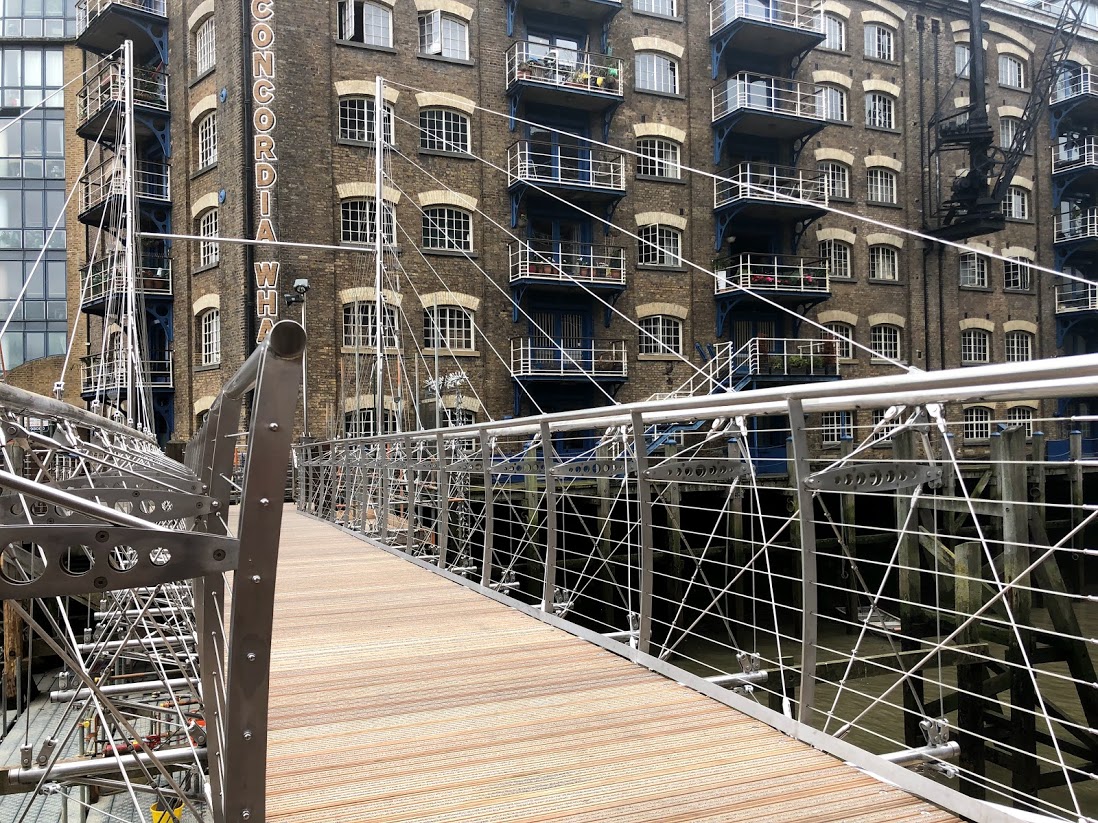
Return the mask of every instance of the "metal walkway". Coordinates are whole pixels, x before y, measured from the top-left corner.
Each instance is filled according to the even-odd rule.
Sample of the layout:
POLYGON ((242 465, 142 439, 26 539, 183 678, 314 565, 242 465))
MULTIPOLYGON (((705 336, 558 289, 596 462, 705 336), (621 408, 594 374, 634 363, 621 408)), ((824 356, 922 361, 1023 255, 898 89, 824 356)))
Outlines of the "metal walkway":
POLYGON ((642 821, 944 821, 958 819, 790 738, 765 725, 604 650, 470 591, 334 528, 287 509, 284 516, 273 635, 267 808, 270 821, 642 821))

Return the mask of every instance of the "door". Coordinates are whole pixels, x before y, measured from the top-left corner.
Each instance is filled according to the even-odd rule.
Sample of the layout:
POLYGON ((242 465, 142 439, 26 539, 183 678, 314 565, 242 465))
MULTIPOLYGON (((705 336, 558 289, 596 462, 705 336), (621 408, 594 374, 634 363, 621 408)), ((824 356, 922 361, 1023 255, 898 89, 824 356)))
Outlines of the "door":
POLYGON ((531 312, 531 320, 529 332, 531 365, 535 371, 558 373, 572 372, 589 369, 588 318, 584 313, 549 309, 538 309, 531 312))
POLYGON ((560 219, 530 217, 528 230, 534 261, 550 258, 565 274, 576 276, 581 268, 591 266, 589 246, 584 245, 584 230, 580 221, 560 219))
POLYGON ((531 170, 536 178, 560 183, 585 185, 591 183, 590 160, 590 150, 579 134, 564 133, 539 126, 532 125, 528 128, 531 170))

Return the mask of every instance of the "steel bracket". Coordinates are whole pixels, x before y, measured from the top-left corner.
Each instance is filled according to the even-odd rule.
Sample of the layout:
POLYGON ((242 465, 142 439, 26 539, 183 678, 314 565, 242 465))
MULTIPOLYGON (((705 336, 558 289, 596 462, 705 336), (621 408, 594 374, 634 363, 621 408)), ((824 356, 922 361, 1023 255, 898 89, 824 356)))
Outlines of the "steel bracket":
POLYGON ((551 475, 559 477, 606 477, 621 474, 628 470, 628 466, 621 461, 602 459, 604 460, 592 460, 572 461, 552 466, 551 475))
POLYGON ((729 482, 749 475, 749 468, 745 463, 731 462, 725 459, 698 459, 686 461, 670 461, 652 466, 645 471, 645 479, 686 482, 729 482))
POLYGON ((907 490, 925 484, 934 489, 942 484, 943 467, 903 463, 881 463, 862 466, 842 466, 815 473, 804 479, 804 486, 810 490, 850 492, 907 490))

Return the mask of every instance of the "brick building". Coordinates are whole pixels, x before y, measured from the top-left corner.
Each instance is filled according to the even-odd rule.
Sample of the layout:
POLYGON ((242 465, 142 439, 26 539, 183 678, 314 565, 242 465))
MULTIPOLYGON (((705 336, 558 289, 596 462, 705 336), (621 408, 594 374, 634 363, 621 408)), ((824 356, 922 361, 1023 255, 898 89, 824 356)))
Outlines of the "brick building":
MULTIPOLYGON (((468 4, 447 0, 343 0, 302 4, 171 0, 165 9, 173 79, 170 89, 173 232, 193 235, 271 239, 330 248, 258 248, 231 242, 177 241, 171 247, 174 282, 174 438, 185 438, 273 314, 296 319, 308 312, 308 432, 316 437, 372 429, 375 404, 409 427, 418 415, 433 424, 428 377, 462 370, 469 384, 440 391, 444 404, 479 419, 640 399, 681 386, 720 346, 751 347, 778 379, 826 379, 877 374, 896 367, 844 343, 812 344, 827 335, 796 318, 800 313, 902 362, 929 369, 1094 350, 1095 290, 1056 283, 1028 265, 1063 266, 1095 279, 1094 140, 1098 94, 1090 68, 1098 59, 1098 11, 1087 17, 1009 192, 1006 228, 969 244, 1011 258, 1008 263, 946 248, 824 209, 824 205, 916 230, 928 220, 927 124, 934 112, 968 104, 968 6, 865 0, 827 0, 815 8, 786 0, 570 0, 514 0, 468 4), (389 357, 384 402, 374 404, 369 338, 376 309, 373 237, 375 75, 382 75, 393 150, 388 153, 385 310, 400 328, 405 372, 389 357), (303 304, 282 299, 304 277, 311 285, 303 304), (641 153, 642 157, 588 144, 571 134, 641 153), (684 169, 722 172, 723 183, 684 169)), ((1008 145, 1024 111, 1059 8, 1002 1, 985 3, 989 117, 1001 144, 1008 145)), ((977 435, 994 419, 1026 417, 1029 408, 978 407, 968 414, 977 435)))

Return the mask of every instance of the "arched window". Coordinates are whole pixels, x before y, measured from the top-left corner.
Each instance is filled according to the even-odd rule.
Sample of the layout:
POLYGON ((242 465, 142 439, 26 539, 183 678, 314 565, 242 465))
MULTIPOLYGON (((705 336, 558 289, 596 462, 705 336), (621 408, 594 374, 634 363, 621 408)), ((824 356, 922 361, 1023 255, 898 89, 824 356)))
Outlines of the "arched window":
POLYGON ((965 440, 987 440, 991 434, 992 409, 985 407, 971 407, 963 410, 963 436, 965 440))
MULTIPOLYGON (((376 212, 374 199, 352 198, 341 201, 341 241, 345 243, 371 245, 375 243, 375 232, 376 212)), ((386 203, 383 209, 383 244, 396 245, 396 231, 394 210, 392 204, 386 203)))
POLYGON ((420 150, 469 154, 470 150, 470 122, 468 117, 460 112, 443 108, 425 108, 420 110, 420 150))
POLYGON ((999 82, 1001 86, 1019 89, 1026 88, 1026 62, 1020 57, 1009 54, 999 54, 999 82))
POLYGON ((682 355, 683 323, 679 318, 665 315, 653 315, 639 319, 639 345, 638 350, 640 355, 682 355))
POLYGON ((1010 290, 1030 291, 1032 287, 1032 264, 1028 259, 1021 257, 1013 257, 1004 263, 1004 288, 1010 290))
POLYGON ((216 163, 218 157, 217 134, 217 111, 211 111, 197 122, 198 169, 204 169, 216 163))
POLYGON ((440 305, 425 308, 423 315, 423 341, 425 349, 434 349, 458 351, 476 351, 475 322, 473 312, 459 305, 440 305))
MULTIPOLYGON (((1022 122, 1020 118, 1011 116, 1001 116, 999 125, 1000 135, 999 144, 1001 148, 1008 149, 1012 146, 1022 122)), ((1024 149, 1028 152, 1028 144, 1024 149)))
POLYGON ((825 161, 818 164, 818 170, 822 173, 826 192, 829 198, 835 198, 846 199, 850 198, 850 167, 843 163, 835 161, 825 161))
POLYGON ((1034 412, 1032 408, 1024 406, 1013 406, 1008 409, 1006 417, 1009 422, 1015 426, 1022 427, 1025 431, 1027 439, 1032 437, 1033 431, 1034 412))
POLYGON ((646 177, 654 177, 670 179, 679 179, 681 175, 680 156, 681 144, 673 140, 662 138, 647 137, 636 140, 635 148, 637 155, 636 175, 646 177))
POLYGON ((989 284, 987 260, 984 256, 968 252, 964 252, 959 255, 959 283, 960 287, 979 288, 987 288, 989 284))
POLYGON ((199 316, 199 360, 202 366, 210 366, 219 364, 221 360, 221 342, 220 313, 218 309, 214 308, 202 312, 199 316))
POLYGON ((675 94, 679 94, 679 64, 674 58, 660 53, 648 52, 636 54, 635 63, 635 70, 636 86, 638 90, 675 94))
POLYGON ((205 238, 215 238, 219 236, 219 218, 218 209, 214 207, 203 212, 198 218, 198 235, 204 238, 199 245, 199 265, 203 268, 215 265, 219 262, 219 244, 205 238))
POLYGON ((966 43, 957 43, 954 50, 955 64, 955 73, 957 77, 964 78, 968 78, 970 73, 971 51, 970 45, 966 43))
POLYGON ((824 445, 838 445, 845 437, 850 437, 851 421, 851 415, 844 411, 822 412, 820 426, 821 439, 824 445))
POLYGON ((472 226, 472 217, 470 213, 462 209, 441 206, 424 208, 422 218, 422 248, 426 250, 465 251, 473 251, 472 226))
MULTIPOLYGON (((372 350, 376 348, 377 339, 376 306, 373 301, 354 301, 343 305, 343 347, 348 348, 372 350)), ((396 307, 389 305, 383 305, 384 329, 383 344, 385 349, 397 349, 399 342, 398 318, 396 307)))
POLYGON ((825 40, 819 47, 836 51, 846 51, 846 21, 841 17, 832 13, 824 13, 823 18, 823 29, 825 36, 825 40))
POLYGON ((815 94, 816 111, 825 119, 831 121, 846 122, 848 118, 847 91, 839 86, 827 85, 818 85, 815 94))
POLYGON ((961 362, 966 365, 977 364, 982 364, 990 362, 990 333, 982 329, 968 329, 961 332, 961 362))
POLYGON ((874 59, 895 62, 895 31, 890 27, 877 23, 865 24, 864 33, 865 56, 874 59))
POLYGON ((902 360, 901 328, 890 324, 879 324, 871 327, 870 345, 877 357, 898 360, 902 360))
POLYGON ((834 343, 837 357, 841 360, 849 360, 855 357, 854 347, 852 343, 855 333, 854 327, 844 322, 832 322, 824 325, 831 335, 824 335, 823 339, 834 343))
POLYGON ((660 224, 651 224, 640 227, 638 231, 639 240, 638 257, 638 265, 674 268, 681 266, 682 233, 677 228, 660 224))
POLYGON ((896 248, 886 245, 874 245, 869 248, 869 275, 871 280, 890 281, 897 281, 899 277, 898 252, 896 248))
POLYGON ((1021 186, 1010 186, 1007 195, 1004 199, 1002 206, 1003 213, 1008 219, 1025 220, 1029 220, 1029 191, 1021 186))
POLYGON ((852 278, 852 268, 851 264, 852 254, 852 248, 850 244, 839 240, 827 240, 819 243, 819 256, 827 263, 829 276, 833 278, 852 278))
POLYGON ((469 56, 469 27, 466 21, 437 9, 419 14, 419 49, 421 54, 438 56, 460 60, 467 60, 469 56))
POLYGON ((1007 362, 1022 362, 1032 360, 1034 356, 1034 335, 1024 331, 1013 331, 1007 333, 1005 337, 1005 358, 1007 362))
POLYGON ((879 167, 870 167, 867 172, 867 202, 897 204, 897 174, 890 169, 879 167))
POLYGON ((201 75, 213 69, 216 62, 216 50, 215 19, 211 13, 198 27, 195 33, 195 67, 197 75, 201 75))
POLYGON ((392 22, 392 10, 387 5, 369 0, 340 0, 338 5, 339 19, 338 39, 386 48, 393 47, 392 22))
MULTIPOLYGON (((375 123, 374 100, 368 97, 349 96, 339 98, 338 139, 358 143, 373 144, 375 137, 375 123)), ((383 118, 384 142, 389 145, 394 144, 393 119, 393 107, 387 103, 383 106, 383 118)))
POLYGON ((865 95, 865 107, 866 123, 868 127, 887 130, 895 130, 895 120, 896 100, 891 95, 880 92, 870 92, 865 95))

